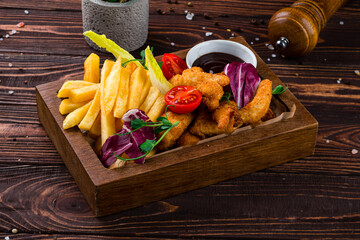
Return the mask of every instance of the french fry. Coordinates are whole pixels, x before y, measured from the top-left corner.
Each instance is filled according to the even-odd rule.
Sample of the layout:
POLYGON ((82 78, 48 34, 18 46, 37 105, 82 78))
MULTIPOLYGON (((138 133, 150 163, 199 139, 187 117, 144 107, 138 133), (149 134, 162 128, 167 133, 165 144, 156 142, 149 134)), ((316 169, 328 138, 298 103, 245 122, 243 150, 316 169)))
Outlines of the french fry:
POLYGON ((122 71, 121 62, 121 58, 118 58, 118 59, 113 66, 110 73, 106 79, 104 86, 103 99, 104 106, 104 110, 107 114, 112 111, 115 103, 118 90, 120 81, 121 69, 122 71))
POLYGON ((83 119, 80 123, 78 127, 83 130, 90 130, 94 123, 96 119, 99 114, 100 110, 100 92, 99 87, 92 102, 90 106, 88 111, 83 119))
POLYGON ((92 84, 94 85, 86 86, 81 88, 75 89, 71 89, 69 93, 69 98, 72 102, 77 103, 78 103, 91 100, 92 99, 93 99, 96 93, 98 88, 99 88, 99 84, 92 84))
POLYGON ((147 79, 147 80, 145 85, 142 90, 140 101, 139 107, 140 106, 144 103, 144 102, 149 93, 150 88, 152 85, 150 80, 148 76, 147 79))
POLYGON ((129 91, 130 79, 132 72, 131 72, 133 68, 131 63, 130 63, 126 66, 127 67, 122 69, 120 79, 119 87, 116 99, 116 101, 114 109, 114 116, 117 118, 122 118, 122 117, 126 112, 129 109, 128 106, 129 91))
POLYGON ((85 105, 88 101, 78 103, 74 103, 69 99, 63 99, 60 104, 59 107, 59 112, 63 115, 67 114, 85 105))
POLYGON ((100 77, 101 77, 100 82, 102 84, 106 79, 109 75, 113 66, 116 63, 113 61, 109 60, 105 60, 103 66, 101 70, 101 74, 100 77))
POLYGON ((104 93, 104 89, 106 82, 107 79, 110 73, 112 68, 115 64, 114 62, 110 61, 105 61, 101 72, 100 93, 100 109, 101 107, 100 114, 101 129, 100 148, 105 143, 106 139, 115 133, 115 119, 113 115, 113 112, 107 113, 105 112, 104 93))
POLYGON ((96 138, 100 136, 101 134, 101 117, 99 113, 98 116, 97 116, 95 121, 90 129, 88 133, 91 138, 96 138))
POLYGON ((145 87, 148 77, 147 72, 143 67, 139 67, 132 73, 131 77, 130 84, 129 96, 128 109, 132 109, 137 108, 140 106, 141 102, 140 103, 143 89, 145 87))
POLYGON ((81 80, 71 80, 64 82, 64 83, 59 91, 57 95, 58 98, 64 98, 69 97, 70 90, 80 88, 87 86, 94 85, 94 83, 89 82, 85 82, 81 80))
POLYGON ((157 87, 151 86, 149 90, 148 94, 142 105, 140 106, 140 110, 142 110, 147 114, 160 94, 160 92, 157 87))
POLYGON ((147 114, 151 121, 155 122, 159 116, 160 117, 164 112, 166 107, 166 103, 163 94, 160 94, 147 114))
POLYGON ((83 106, 75 110, 67 115, 63 122, 63 129, 68 129, 77 125, 78 124, 79 124, 86 114, 90 106, 92 101, 89 102, 83 106))
POLYGON ((99 56, 93 53, 91 53, 87 58, 84 63, 84 81, 89 82, 95 83, 99 83, 99 66, 100 60, 99 56))

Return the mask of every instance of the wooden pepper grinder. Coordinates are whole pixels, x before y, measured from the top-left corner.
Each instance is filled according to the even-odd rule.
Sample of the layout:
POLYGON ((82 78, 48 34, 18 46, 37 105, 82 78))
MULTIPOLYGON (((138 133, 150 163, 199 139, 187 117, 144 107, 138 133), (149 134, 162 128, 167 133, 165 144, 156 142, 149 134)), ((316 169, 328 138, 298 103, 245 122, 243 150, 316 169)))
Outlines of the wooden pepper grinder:
POLYGON ((327 22, 330 18, 347 0, 301 0, 294 2, 290 7, 284 8, 275 13, 270 20, 268 28, 268 33, 270 41, 280 52, 286 56, 295 57, 299 57, 309 53, 314 49, 318 41, 319 33, 324 29, 327 22))

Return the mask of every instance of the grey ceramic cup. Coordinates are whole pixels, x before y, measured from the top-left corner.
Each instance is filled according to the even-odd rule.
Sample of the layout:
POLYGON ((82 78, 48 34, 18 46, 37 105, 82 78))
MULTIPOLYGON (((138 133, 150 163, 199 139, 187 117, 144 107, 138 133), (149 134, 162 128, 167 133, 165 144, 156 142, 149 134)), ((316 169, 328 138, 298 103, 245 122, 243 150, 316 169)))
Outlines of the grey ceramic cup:
MULTIPOLYGON (((108 2, 101 0, 82 0, 82 10, 83 30, 86 31, 91 30, 99 34, 105 34, 107 38, 111 39, 121 47, 128 51, 132 51, 141 47, 146 41, 148 33, 149 5, 149 0, 131 0, 125 3, 112 2, 108 2)), ((105 51, 105 49, 101 49, 89 39, 86 37, 87 43, 96 50, 105 51)))

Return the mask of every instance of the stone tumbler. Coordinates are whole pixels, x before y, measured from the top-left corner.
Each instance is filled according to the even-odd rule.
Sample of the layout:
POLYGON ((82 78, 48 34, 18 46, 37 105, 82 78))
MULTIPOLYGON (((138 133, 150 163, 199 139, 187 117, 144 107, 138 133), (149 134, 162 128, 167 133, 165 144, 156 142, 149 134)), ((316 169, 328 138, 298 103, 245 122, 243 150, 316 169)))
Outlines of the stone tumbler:
MULTIPOLYGON (((99 34, 105 34, 107 38, 111 39, 121 47, 128 51, 132 51, 141 47, 146 41, 148 33, 149 5, 149 0, 131 0, 125 3, 113 2, 109 2, 101 0, 82 0, 82 10, 83 30, 86 31, 91 30, 99 34)), ((96 50, 107 51, 104 49, 99 47, 89 39, 86 37, 87 43, 96 50)))

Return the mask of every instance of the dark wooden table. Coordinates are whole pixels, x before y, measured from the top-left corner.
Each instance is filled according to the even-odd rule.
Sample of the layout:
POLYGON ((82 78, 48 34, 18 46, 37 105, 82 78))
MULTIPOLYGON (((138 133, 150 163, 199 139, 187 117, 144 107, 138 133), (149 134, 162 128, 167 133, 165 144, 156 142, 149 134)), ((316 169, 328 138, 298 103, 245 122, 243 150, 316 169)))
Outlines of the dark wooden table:
MULTIPOLYGON (((82 35, 81 0, 0 0, 0 35, 4 36, 0 44, 0 239, 96 239, 214 239, 265 238, 269 239, 292 238, 360 238, 360 152, 360 118, 360 78, 354 71, 360 69, 360 1, 351 0, 330 19, 316 49, 308 56, 298 59, 283 58, 267 47, 267 25, 270 18, 276 11, 291 4, 292 0, 226 1, 208 1, 192 0, 192 7, 182 0, 171 4, 166 0, 151 0, 148 44, 154 46, 156 55, 188 48, 201 41, 242 35, 280 78, 284 82, 288 83, 291 90, 320 123, 315 154, 312 156, 170 198, 120 213, 96 219, 40 123, 37 116, 35 90, 36 85, 60 79, 79 79, 83 73, 83 61, 93 50, 86 43, 82 35), (195 18, 191 21, 185 19, 185 9, 195 13, 195 18), (22 29, 15 26, 20 22, 26 23, 22 29), (4 37, 13 30, 17 30, 16 34, 4 37), (205 32, 213 32, 212 36, 205 36, 205 32)), ((111 54, 100 54, 102 59, 110 58, 111 54)))

